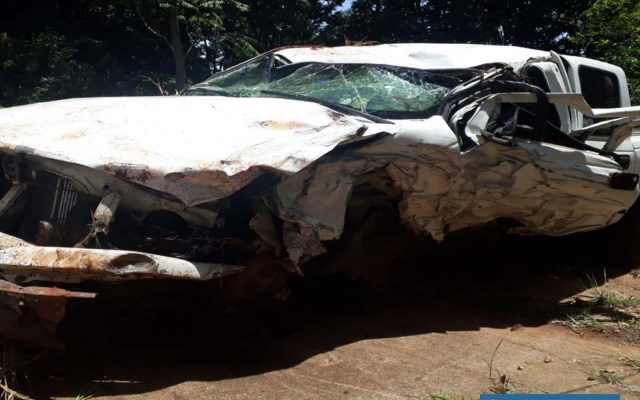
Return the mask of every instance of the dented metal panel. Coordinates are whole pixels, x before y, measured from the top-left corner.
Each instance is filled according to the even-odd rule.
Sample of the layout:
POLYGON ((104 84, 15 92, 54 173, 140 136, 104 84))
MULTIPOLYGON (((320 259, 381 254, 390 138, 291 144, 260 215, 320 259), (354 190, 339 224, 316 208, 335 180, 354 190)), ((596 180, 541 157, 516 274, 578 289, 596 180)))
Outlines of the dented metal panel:
POLYGON ((276 50, 275 53, 294 63, 311 62, 383 64, 410 68, 433 69, 446 69, 469 68, 486 64, 497 63, 515 64, 524 62, 530 58, 550 56, 548 52, 513 46, 503 46, 468 44, 408 43, 404 44, 386 44, 367 46, 345 46, 333 47, 311 46, 290 47, 276 50))
POLYGON ((418 233, 424 233, 440 241, 450 232, 487 223, 500 218, 512 218, 521 224, 514 232, 558 236, 575 232, 592 230, 615 223, 635 201, 639 190, 624 191, 608 188, 609 174, 622 169, 608 157, 546 143, 518 141, 510 147, 477 139, 482 144, 462 155, 454 145, 456 137, 441 117, 433 117, 423 122, 425 128, 423 137, 410 130, 404 135, 401 125, 399 133, 363 147, 344 157, 333 158, 286 180, 278 186, 277 200, 279 216, 290 222, 284 244, 294 262, 299 262, 325 252, 323 241, 339 238, 344 227, 344 215, 355 177, 371 171, 379 170, 390 175, 403 192, 400 208, 400 216, 404 223, 418 233), (435 136, 444 145, 449 140, 450 146, 430 143, 435 136))
POLYGON ((174 195, 189 207, 223 198, 238 190, 266 171, 295 173, 329 151, 342 141, 357 139, 363 124, 352 118, 312 103, 280 99, 262 98, 246 99, 201 97, 143 97, 75 99, 0 109, 0 150, 28 154, 90 167, 121 179, 174 195))

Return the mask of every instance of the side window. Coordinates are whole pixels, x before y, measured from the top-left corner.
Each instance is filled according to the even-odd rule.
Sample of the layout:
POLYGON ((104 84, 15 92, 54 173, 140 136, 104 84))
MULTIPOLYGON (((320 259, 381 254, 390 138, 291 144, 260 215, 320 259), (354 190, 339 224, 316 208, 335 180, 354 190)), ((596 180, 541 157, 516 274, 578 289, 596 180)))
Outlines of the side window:
POLYGON ((617 77, 612 73, 594 68, 588 67, 583 65, 579 67, 578 72, 582 94, 589 105, 593 108, 614 108, 620 106, 619 85, 617 77))
POLYGON ((269 73, 271 62, 271 55, 267 55, 234 69, 220 72, 203 83, 207 86, 216 86, 222 88, 241 86, 246 87, 253 87, 268 82, 269 73))

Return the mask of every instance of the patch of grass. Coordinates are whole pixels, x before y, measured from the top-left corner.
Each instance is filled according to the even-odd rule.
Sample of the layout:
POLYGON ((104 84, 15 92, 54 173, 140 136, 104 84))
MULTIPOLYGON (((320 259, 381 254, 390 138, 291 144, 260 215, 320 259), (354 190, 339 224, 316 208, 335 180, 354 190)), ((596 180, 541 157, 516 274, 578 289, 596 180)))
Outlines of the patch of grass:
POLYGON ((591 300, 592 304, 596 306, 601 306, 615 308, 629 308, 636 307, 640 306, 640 299, 636 298, 632 296, 628 297, 623 296, 615 292, 609 291, 599 290, 594 293, 594 295, 591 300))
MULTIPOLYGON (((587 274, 587 279, 586 283, 581 281, 580 280, 579 285, 583 291, 588 291, 591 297, 590 301, 591 305, 612 308, 631 308, 640 306, 640 299, 632 296, 624 296, 613 291, 602 289, 592 272, 591 274, 587 274)), ((607 282, 606 269, 603 272, 603 284, 607 282)))
POLYGON ((93 388, 83 388, 81 392, 76 396, 74 400, 86 400, 91 399, 101 394, 99 391, 95 390, 96 389, 95 385, 93 388))
POLYGON ((636 358, 630 358, 626 357, 622 359, 622 364, 633 368, 637 371, 640 371, 640 357, 636 358))
POLYGON ((17 385, 18 376, 16 370, 16 357, 13 350, 10 346, 0 344, 2 353, 0 356, 2 362, 0 365, 0 400, 30 400, 29 397, 19 392, 16 387, 17 385))
POLYGON ((620 323, 630 328, 640 328, 640 319, 631 317, 633 318, 631 318, 625 319, 620 321, 620 323))
MULTIPOLYGON (((590 291, 597 296, 601 290, 598 281, 593 273, 591 273, 586 275, 586 283, 579 279, 578 284, 579 288, 583 291, 590 291)), ((603 272, 603 283, 606 283, 607 280, 606 275, 606 269, 603 272)))
MULTIPOLYGON (((634 343, 640 343, 640 319, 635 314, 640 308, 640 299, 632 296, 625 296, 614 291, 603 289, 593 274, 587 274, 587 281, 579 281, 580 288, 589 295, 589 299, 576 301, 566 312, 564 324, 572 328, 584 328, 596 330, 601 332, 618 336, 634 343)), ((606 269, 603 273, 603 283, 607 282, 606 269)))
POLYGON ((577 327, 581 327, 593 329, 604 329, 604 324, 600 321, 596 320, 590 313, 586 311, 581 312, 572 314, 566 314, 567 321, 570 326, 577 327))
POLYGON ((612 371, 600 370, 597 373, 598 378, 604 383, 607 383, 615 385, 615 384, 619 384, 624 380, 624 376, 621 374, 612 371))

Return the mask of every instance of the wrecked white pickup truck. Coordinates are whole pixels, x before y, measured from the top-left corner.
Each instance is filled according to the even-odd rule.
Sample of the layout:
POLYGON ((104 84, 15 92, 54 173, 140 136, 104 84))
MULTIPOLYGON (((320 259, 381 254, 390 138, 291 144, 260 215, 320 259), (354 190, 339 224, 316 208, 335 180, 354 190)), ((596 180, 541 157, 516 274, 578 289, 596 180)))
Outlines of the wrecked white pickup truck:
POLYGON ((513 233, 557 235, 593 230, 616 223, 638 199, 639 141, 631 134, 640 121, 640 107, 631 107, 625 75, 619 67, 593 60, 515 47, 436 44, 401 44, 351 47, 293 47, 274 50, 218 74, 188 90, 185 96, 74 99, 0 109, 0 158, 3 170, 0 210, 0 334, 48 344, 64 312, 65 299, 95 295, 56 288, 67 283, 149 278, 201 280, 232 279, 250 281, 270 267, 253 289, 271 295, 279 293, 288 275, 304 273, 305 263, 326 251, 326 242, 340 240, 347 212, 356 215, 355 221, 364 230, 379 209, 392 207, 397 218, 416 234, 441 240, 450 232, 497 222, 513 233))

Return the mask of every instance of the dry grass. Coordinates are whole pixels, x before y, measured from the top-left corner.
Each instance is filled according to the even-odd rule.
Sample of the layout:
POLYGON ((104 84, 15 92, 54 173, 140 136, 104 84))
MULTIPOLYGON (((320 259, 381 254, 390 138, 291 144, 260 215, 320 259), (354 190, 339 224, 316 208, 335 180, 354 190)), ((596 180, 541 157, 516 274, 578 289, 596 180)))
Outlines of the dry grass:
POLYGON ((616 384, 620 384, 624 379, 624 375, 611 371, 601 370, 597 372, 597 376, 601 382, 616 385, 616 384))
POLYGON ((634 358, 626 357, 622 359, 623 366, 624 365, 631 367, 636 370, 640 372, 640 358, 634 358))
MULTIPOLYGON (((579 285, 587 297, 575 300, 565 313, 565 317, 561 322, 573 329, 578 328, 590 329, 616 337, 623 341, 640 344, 640 299, 633 296, 627 296, 608 289, 599 284, 592 274, 587 276, 586 283, 581 281, 579 285)), ((606 271, 603 275, 603 283, 607 282, 606 271)))

